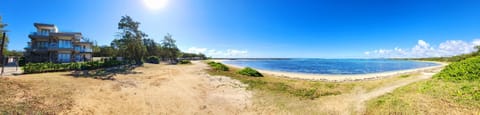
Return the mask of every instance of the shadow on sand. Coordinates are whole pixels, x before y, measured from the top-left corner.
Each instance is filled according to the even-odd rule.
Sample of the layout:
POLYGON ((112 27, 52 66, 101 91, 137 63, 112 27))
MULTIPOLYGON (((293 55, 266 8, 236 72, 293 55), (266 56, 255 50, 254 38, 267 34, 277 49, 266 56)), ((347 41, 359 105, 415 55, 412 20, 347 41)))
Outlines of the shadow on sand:
POLYGON ((134 68, 139 66, 133 65, 123 65, 121 66, 106 68, 91 70, 78 70, 72 71, 70 75, 76 77, 81 77, 98 79, 105 80, 115 80, 114 76, 115 77, 118 74, 126 75, 129 74, 140 74, 143 72, 138 72, 134 71, 134 68))

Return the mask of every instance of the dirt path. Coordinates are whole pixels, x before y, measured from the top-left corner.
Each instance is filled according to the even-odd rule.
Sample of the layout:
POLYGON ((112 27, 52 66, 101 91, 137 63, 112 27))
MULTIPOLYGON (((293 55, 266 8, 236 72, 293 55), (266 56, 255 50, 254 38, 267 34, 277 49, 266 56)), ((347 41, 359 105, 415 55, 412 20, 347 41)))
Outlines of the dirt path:
POLYGON ((322 110, 334 114, 339 114, 348 115, 353 113, 360 114, 365 113, 365 102, 369 100, 373 99, 391 92, 398 88, 405 86, 412 83, 431 78, 433 75, 441 70, 441 68, 435 68, 437 69, 422 72, 420 75, 416 76, 411 76, 410 78, 403 80, 396 81, 390 84, 380 87, 368 92, 362 89, 355 89, 354 93, 336 96, 329 97, 325 98, 321 105, 323 106, 322 110))
POLYGON ((74 114, 230 114, 249 113, 248 109, 251 104, 251 92, 245 90, 245 86, 238 81, 226 77, 214 76, 210 76, 203 71, 208 66, 199 62, 195 62, 191 65, 178 65, 174 66, 168 65, 145 65, 145 67, 135 69, 141 74, 118 75, 115 81, 106 82, 102 82, 98 85, 88 88, 79 95, 74 96, 75 104, 73 109, 67 113, 74 114))
POLYGON ((370 92, 360 94, 352 98, 356 98, 356 103, 352 106, 355 106, 356 107, 355 112, 360 113, 364 113, 365 109, 365 102, 369 100, 373 99, 391 92, 398 88, 402 87, 415 82, 422 80, 428 79, 432 77, 435 73, 431 72, 423 72, 420 76, 416 77, 413 79, 405 80, 407 81, 396 82, 392 84, 376 89, 370 92))

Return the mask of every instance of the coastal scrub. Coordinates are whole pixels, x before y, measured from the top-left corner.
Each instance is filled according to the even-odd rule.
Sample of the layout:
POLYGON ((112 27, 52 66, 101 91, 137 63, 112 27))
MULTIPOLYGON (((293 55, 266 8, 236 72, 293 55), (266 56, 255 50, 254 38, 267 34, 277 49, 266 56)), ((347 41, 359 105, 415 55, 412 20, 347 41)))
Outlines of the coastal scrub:
POLYGON ((247 67, 237 72, 238 74, 254 77, 263 77, 263 75, 259 72, 256 70, 249 67, 247 67))

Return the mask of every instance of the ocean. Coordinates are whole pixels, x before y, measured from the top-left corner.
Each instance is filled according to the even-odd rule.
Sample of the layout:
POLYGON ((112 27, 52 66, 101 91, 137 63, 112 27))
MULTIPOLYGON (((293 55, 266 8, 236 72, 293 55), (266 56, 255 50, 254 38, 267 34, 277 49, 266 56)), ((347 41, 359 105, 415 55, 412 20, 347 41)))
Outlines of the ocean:
POLYGON ((242 59, 239 60, 231 60, 223 61, 223 63, 234 65, 242 67, 249 67, 257 69, 274 71, 287 72, 301 73, 314 74, 330 74, 341 75, 362 74, 377 73, 410 69, 426 67, 439 65, 439 64, 428 62, 423 62, 407 60, 376 59, 280 59, 258 59, 254 60, 242 59))

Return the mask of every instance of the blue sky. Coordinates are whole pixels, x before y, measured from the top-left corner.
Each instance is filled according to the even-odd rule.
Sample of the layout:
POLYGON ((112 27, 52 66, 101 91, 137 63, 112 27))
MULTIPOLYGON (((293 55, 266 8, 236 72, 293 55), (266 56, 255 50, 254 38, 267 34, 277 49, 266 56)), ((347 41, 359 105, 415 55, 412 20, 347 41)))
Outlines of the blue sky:
POLYGON ((82 32, 84 36, 96 41, 101 45, 109 45, 117 30, 117 24, 121 16, 128 15, 141 23, 141 29, 157 41, 161 40, 166 33, 171 33, 182 51, 195 52, 202 52, 215 57, 282 57, 313 58, 362 58, 385 57, 424 57, 453 55, 473 51, 473 45, 480 45, 480 13, 479 0, 466 1, 460 0, 319 0, 169 0, 164 8, 152 9, 146 6, 143 0, 1 0, 0 15, 8 26, 10 40, 9 49, 22 50, 29 40, 28 34, 34 31, 33 22, 53 23, 57 25, 60 31, 71 31, 82 32))

